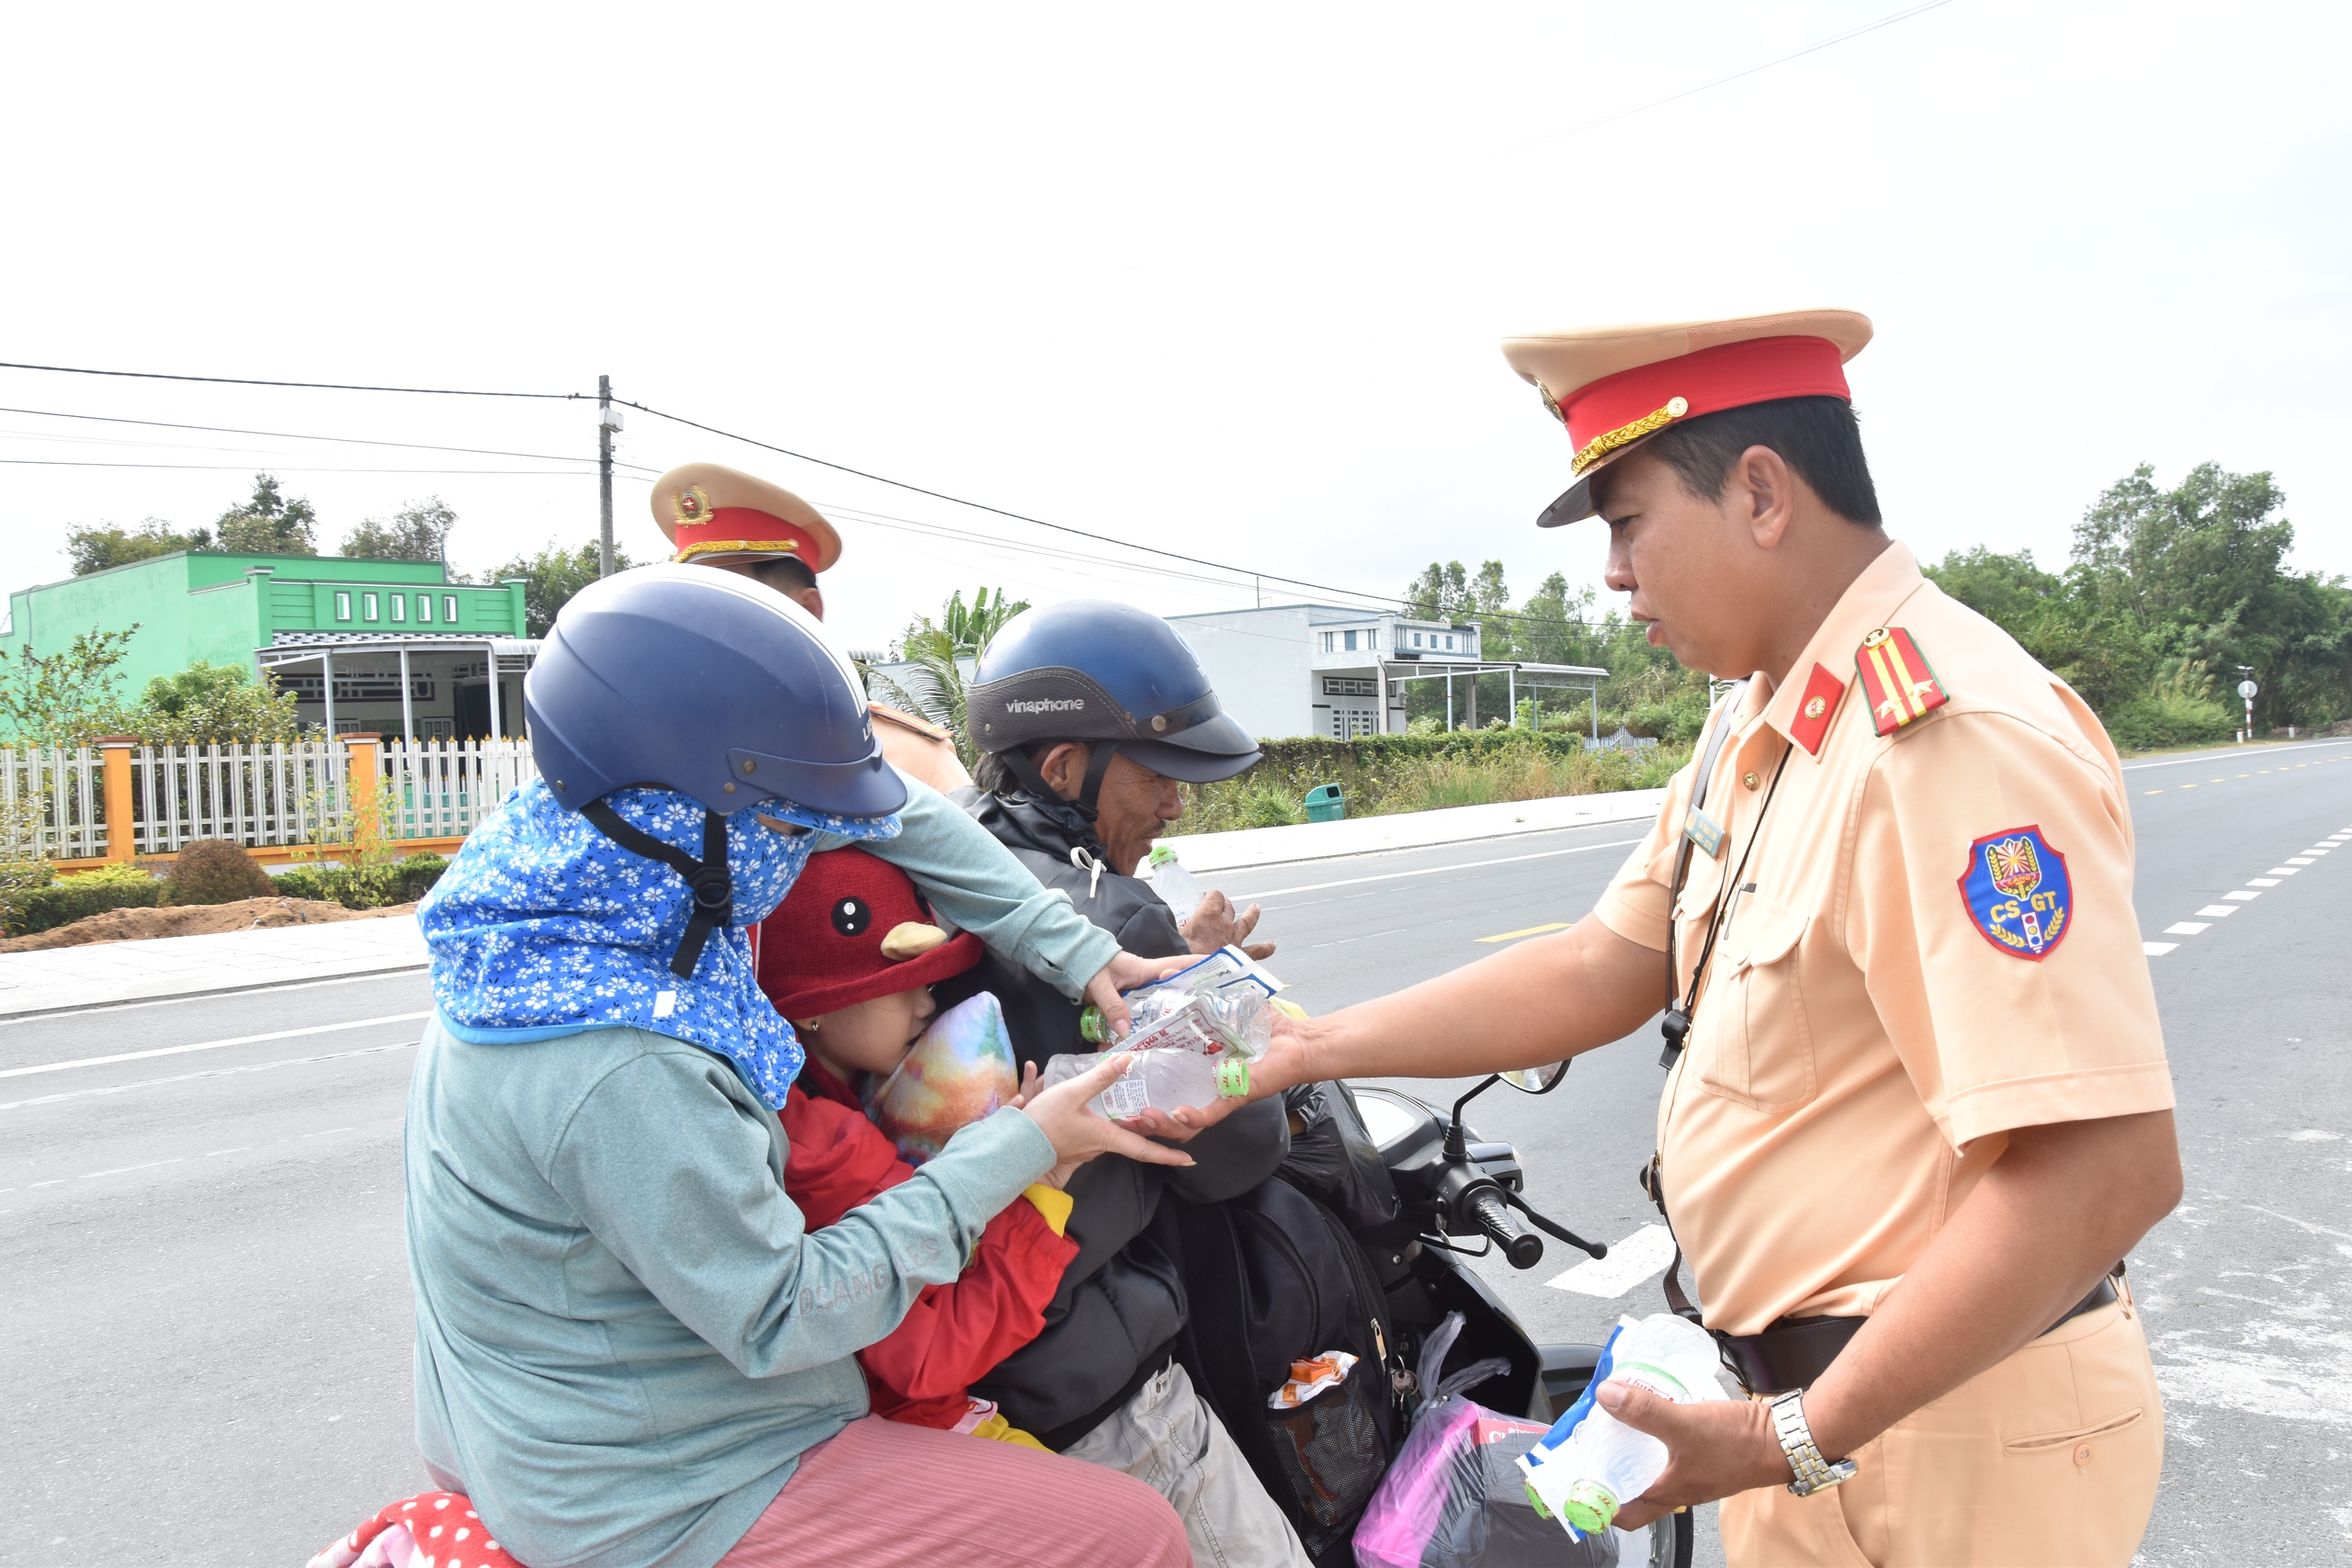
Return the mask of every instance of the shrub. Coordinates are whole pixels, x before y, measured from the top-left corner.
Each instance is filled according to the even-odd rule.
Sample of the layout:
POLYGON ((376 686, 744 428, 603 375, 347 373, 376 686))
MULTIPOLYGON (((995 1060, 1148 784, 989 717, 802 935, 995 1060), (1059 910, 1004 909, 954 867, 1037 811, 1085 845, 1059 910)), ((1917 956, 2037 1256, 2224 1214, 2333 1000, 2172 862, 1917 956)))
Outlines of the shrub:
POLYGON ((268 875, 242 845, 225 840, 197 840, 181 847, 165 881, 164 902, 176 906, 214 905, 271 895, 275 890, 268 875))
POLYGON ((2110 738, 2120 750, 2142 750, 2226 740, 2233 735, 2238 722, 2229 708, 2212 695, 2213 680, 2202 662, 2183 660, 2166 670, 2153 683, 2147 695, 2121 704, 2108 720, 2110 738))
POLYGON ((134 862, 110 862, 97 868, 74 874, 71 879, 80 886, 114 885, 135 886, 153 881, 158 874, 168 871, 168 863, 160 868, 151 868, 150 864, 134 862))
POLYGON ((275 890, 283 896, 339 904, 347 908, 363 910, 417 901, 438 879, 449 863, 438 854, 424 853, 393 863, 352 866, 326 863, 297 867, 274 878, 275 890))
POLYGON ((7 935, 19 935, 44 931, 114 908, 157 907, 166 885, 152 878, 135 884, 117 878, 77 876, 15 895, 6 906, 7 935))
POLYGON ((1350 818, 1474 804, 1661 786, 1690 757, 1688 743, 1669 740, 1652 750, 1588 753, 1581 734, 1500 729, 1471 732, 1370 736, 1346 741, 1317 738, 1290 738, 1262 741, 1265 761, 1239 779, 1184 787, 1187 812, 1171 831, 1211 832, 1303 819, 1299 800, 1316 784, 1337 784, 1346 797, 1350 818))

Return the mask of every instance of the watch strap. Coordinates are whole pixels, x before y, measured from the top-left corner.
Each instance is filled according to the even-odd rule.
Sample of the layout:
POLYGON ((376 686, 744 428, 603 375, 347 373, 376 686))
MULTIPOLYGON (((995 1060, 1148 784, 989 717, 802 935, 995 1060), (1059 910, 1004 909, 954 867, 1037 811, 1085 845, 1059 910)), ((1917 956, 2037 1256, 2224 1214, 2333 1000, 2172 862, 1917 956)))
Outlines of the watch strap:
POLYGON ((1774 1431, 1794 1475, 1788 1489, 1800 1498, 1838 1484, 1855 1475, 1857 1467, 1851 1458, 1832 1461, 1824 1457, 1813 1437, 1802 1408, 1802 1390, 1781 1395, 1770 1402, 1774 1431))

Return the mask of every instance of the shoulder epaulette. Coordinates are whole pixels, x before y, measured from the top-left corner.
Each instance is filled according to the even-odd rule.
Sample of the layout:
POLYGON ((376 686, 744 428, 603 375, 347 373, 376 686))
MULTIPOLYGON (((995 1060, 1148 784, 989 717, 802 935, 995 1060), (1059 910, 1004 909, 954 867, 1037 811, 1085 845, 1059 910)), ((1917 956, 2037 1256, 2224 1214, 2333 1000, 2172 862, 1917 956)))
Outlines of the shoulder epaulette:
POLYGON ((1867 634, 1857 652, 1857 673, 1877 733, 1884 737, 1947 703, 1949 696, 1908 633, 1901 627, 1881 627, 1867 634))
POLYGON ((915 732, 930 739, 944 742, 953 740, 952 731, 912 714, 878 703, 868 703, 873 716, 915 732))

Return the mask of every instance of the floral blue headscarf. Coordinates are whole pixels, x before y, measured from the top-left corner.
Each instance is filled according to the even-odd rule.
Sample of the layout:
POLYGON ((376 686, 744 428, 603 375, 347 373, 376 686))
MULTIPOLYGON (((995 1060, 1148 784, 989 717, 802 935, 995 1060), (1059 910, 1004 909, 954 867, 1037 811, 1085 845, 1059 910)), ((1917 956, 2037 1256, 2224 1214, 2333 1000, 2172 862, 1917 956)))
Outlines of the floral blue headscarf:
MULTIPOLYGON (((728 858, 734 897, 730 926, 711 933, 691 977, 680 980, 669 966, 692 912, 693 894, 675 870, 621 848, 579 814, 559 806, 543 780, 518 788, 475 830, 418 910, 418 922, 432 955, 431 981, 442 1022, 458 1038, 477 1043, 542 1039, 608 1026, 633 1026, 692 1043, 733 1060, 748 1084, 773 1108, 780 1108, 804 1058, 799 1041, 757 987, 746 930, 775 909, 808 859, 813 837, 765 827, 747 810, 729 818, 728 858)), ((660 788, 626 788, 605 797, 625 822, 699 859, 702 852, 705 808, 685 795, 660 788)), ((860 840, 887 840, 899 832, 899 818, 851 818, 770 800, 758 812, 780 821, 860 840)))

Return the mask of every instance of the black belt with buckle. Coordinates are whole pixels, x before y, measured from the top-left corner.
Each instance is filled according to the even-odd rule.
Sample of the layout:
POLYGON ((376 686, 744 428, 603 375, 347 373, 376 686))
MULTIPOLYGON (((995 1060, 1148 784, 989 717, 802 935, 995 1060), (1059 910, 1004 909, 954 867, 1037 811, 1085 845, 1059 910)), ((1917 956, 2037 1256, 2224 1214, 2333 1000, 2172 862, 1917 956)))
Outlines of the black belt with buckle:
MULTIPOLYGON (((1753 1336, 1716 1336, 1724 1360, 1750 1394, 1775 1394, 1807 1388, 1817 1381, 1868 1319, 1864 1317, 1826 1316, 1800 1319, 1783 1319, 1753 1336)), ((2045 1334, 2082 1315, 2120 1301, 2112 1275, 2102 1278, 2088 1294, 2057 1320, 2045 1334)))

